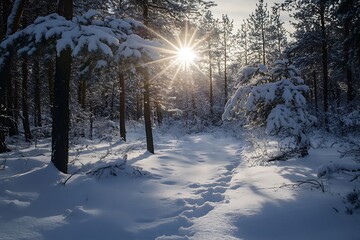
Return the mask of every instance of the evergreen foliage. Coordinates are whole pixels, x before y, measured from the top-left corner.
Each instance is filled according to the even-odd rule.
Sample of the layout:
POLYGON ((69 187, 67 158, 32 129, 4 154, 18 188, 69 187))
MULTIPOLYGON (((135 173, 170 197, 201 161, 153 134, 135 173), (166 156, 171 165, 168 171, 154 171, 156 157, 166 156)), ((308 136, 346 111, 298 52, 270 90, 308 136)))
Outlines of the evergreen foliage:
POLYGON ((306 155, 309 147, 308 137, 306 135, 308 129, 316 122, 316 118, 308 113, 305 95, 308 89, 296 68, 289 64, 287 60, 277 60, 270 69, 263 65, 256 67, 246 67, 242 69, 237 83, 236 90, 230 100, 227 102, 223 116, 223 120, 238 119, 247 127, 265 127, 265 132, 270 135, 274 135, 282 137, 291 137, 296 144, 296 148, 300 150, 302 155, 306 155))

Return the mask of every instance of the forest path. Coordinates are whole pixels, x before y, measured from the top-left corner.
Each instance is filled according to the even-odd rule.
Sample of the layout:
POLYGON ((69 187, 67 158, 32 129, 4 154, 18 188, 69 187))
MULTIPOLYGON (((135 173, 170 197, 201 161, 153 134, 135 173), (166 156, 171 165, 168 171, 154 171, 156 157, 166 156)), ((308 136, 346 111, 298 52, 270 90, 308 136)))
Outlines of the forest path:
MULTIPOLYGON (((159 225, 155 224, 145 230, 149 237, 159 239, 187 239, 192 237, 195 233, 192 228, 194 221, 201 219, 218 206, 229 202, 226 192, 229 189, 234 171, 239 164, 241 159, 239 155, 240 146, 238 141, 234 141, 234 138, 220 137, 209 134, 197 134, 181 137, 183 138, 165 141, 157 146, 156 154, 151 156, 143 161, 137 161, 136 164, 151 172, 160 178, 153 181, 163 184, 162 189, 167 189, 162 194, 164 199, 171 201, 175 201, 177 207, 173 211, 169 210, 168 214, 161 220, 159 225), (158 232, 157 236, 152 234, 158 232)), ((140 231, 140 235, 145 236, 144 232, 140 231)), ((133 161, 130 157, 129 164, 133 161)))

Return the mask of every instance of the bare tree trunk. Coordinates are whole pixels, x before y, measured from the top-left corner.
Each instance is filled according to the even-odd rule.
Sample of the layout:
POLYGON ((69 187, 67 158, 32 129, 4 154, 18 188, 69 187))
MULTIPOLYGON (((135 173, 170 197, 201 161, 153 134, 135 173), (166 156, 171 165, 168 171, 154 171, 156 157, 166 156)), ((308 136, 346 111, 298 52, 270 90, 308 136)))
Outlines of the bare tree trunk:
MULTIPOLYGON (((150 80, 148 71, 145 67, 142 72, 143 72, 144 80, 144 90, 143 94, 144 100, 144 118, 146 135, 147 145, 147 149, 150 153, 154 154, 154 147, 152 131, 151 115, 150 100, 150 80)), ((143 7, 143 17, 144 25, 148 27, 149 13, 148 4, 148 0, 145 0, 142 7, 143 7)))
MULTIPOLYGON (((5 96, 12 96, 11 92, 7 92, 12 90, 11 83, 11 66, 12 54, 10 50, 10 54, 6 56, 2 67, 0 67, 0 152, 9 150, 5 143, 5 131, 9 126, 10 130, 10 134, 17 133, 17 129, 14 123, 12 118, 13 114, 11 111, 12 106, 8 106, 8 103, 11 103, 13 99, 10 99, 5 96)), ((1 39, 5 36, 7 36, 17 31, 22 14, 25 6, 26 0, 19 0, 15 1, 13 6, 11 12, 9 12, 10 6, 11 4, 9 0, 3 0, 2 3, 3 16, 2 17, 2 22, 6 29, 2 28, 1 35, 1 39), (11 18, 7 18, 10 14, 11 18)))
POLYGON ((28 100, 28 58, 25 56, 22 63, 22 106, 23 120, 23 124, 25 135, 25 139, 28 143, 31 139, 31 134, 29 120, 28 100))
POLYGON ((89 133, 89 137, 92 141, 93 137, 93 122, 94 118, 93 109, 92 103, 93 102, 89 101, 90 113, 90 126, 89 133))
POLYGON ((136 111, 135 120, 139 121, 141 117, 141 108, 142 110, 141 104, 142 106, 141 101, 142 103, 141 99, 141 95, 138 93, 136 93, 136 111))
MULTIPOLYGON (((328 91, 329 80, 328 73, 328 46, 326 30, 325 21, 325 0, 321 0, 320 5, 320 16, 321 24, 322 44, 322 52, 323 82, 323 95, 324 100, 323 104, 325 113, 328 112, 329 108, 328 91)), ((327 118, 325 120, 327 123, 327 118)))
MULTIPOLYGON (((353 79, 353 75, 349 56, 350 48, 349 44, 345 42, 344 45, 343 50, 344 58, 345 70, 346 74, 347 90, 347 102, 350 103, 354 100, 354 94, 353 79)), ((349 37, 350 33, 350 23, 351 25, 350 19, 346 19, 344 23, 344 39, 346 39, 349 37)))
POLYGON ((155 103, 156 108, 156 112, 157 120, 158 125, 161 125, 163 121, 163 116, 161 108, 161 101, 159 98, 155 103))
POLYGON ((213 90, 212 73, 212 64, 211 47, 211 42, 210 38, 208 44, 208 48, 209 66, 209 93, 210 111, 210 117, 213 117, 213 107, 214 103, 213 98, 213 90))
POLYGON ((263 65, 266 65, 266 59, 265 44, 266 44, 265 31, 263 24, 261 27, 262 44, 262 61, 263 65))
POLYGON ((89 76, 86 72, 85 74, 81 74, 80 76, 78 90, 78 102, 82 109, 85 110, 86 110, 86 80, 89 76))
POLYGON ((40 127, 42 126, 41 104, 41 95, 40 90, 41 92, 40 81, 40 75, 39 62, 37 61, 35 61, 33 65, 33 73, 35 85, 34 88, 34 95, 35 113, 35 126, 40 127))
POLYGON ((54 97, 54 70, 53 61, 54 60, 50 59, 47 64, 47 75, 49 91, 49 104, 51 112, 52 117, 53 115, 54 97))
MULTIPOLYGON (((8 119, 7 124, 9 131, 9 136, 19 135, 18 134, 18 129, 15 120, 15 115, 14 100, 15 102, 14 95, 13 82, 11 72, 11 70, 9 70, 9 74, 10 74, 7 82, 6 83, 6 92, 7 102, 6 106, 8 119)), ((11 68, 12 62, 11 60, 9 67, 11 68)))
MULTIPOLYGON (((52 129, 52 155, 51 160, 58 170, 64 173, 68 173, 68 152, 69 148, 68 135, 70 119, 69 112, 69 96, 70 86, 71 66, 72 60, 71 53, 71 49, 67 48, 60 53, 60 56, 56 57, 56 68, 54 86, 54 105, 52 129)), ((58 12, 68 20, 72 19, 73 11, 73 0, 59 0, 58 5, 58 12)))
POLYGON ((317 82, 316 71, 314 70, 312 71, 313 79, 313 88, 314 96, 315 108, 317 111, 318 107, 318 97, 317 90, 318 86, 317 82))
POLYGON ((149 78, 149 74, 147 70, 148 69, 143 69, 144 81, 144 90, 143 94, 144 100, 144 116, 145 126, 147 145, 147 149, 149 152, 154 154, 154 147, 152 131, 151 115, 150 100, 149 78))
POLYGON ((126 106, 125 102, 126 98, 125 91, 125 81, 123 73, 119 72, 122 71, 119 69, 118 77, 119 81, 119 85, 120 95, 119 93, 120 101, 119 112, 120 134, 120 138, 122 138, 125 142, 126 140, 126 106))
MULTIPOLYGON (((10 136, 19 134, 15 120, 14 101, 12 82, 11 75, 12 52, 7 58, 9 58, 9 64, 8 68, 4 67, 8 73, 4 75, 9 77, 4 81, 6 81, 7 109, 8 120, 9 134, 10 136)), ((18 29, 21 17, 25 8, 26 0, 16 0, 13 4, 12 10, 7 20, 6 37, 16 32, 18 29)))
POLYGON ((114 113, 115 97, 115 84, 113 81, 112 85, 111 92, 110 112, 110 119, 113 120, 114 120, 114 113))
POLYGON ((225 105, 228 99, 228 89, 227 72, 227 44, 226 33, 226 29, 224 29, 224 103, 225 105))

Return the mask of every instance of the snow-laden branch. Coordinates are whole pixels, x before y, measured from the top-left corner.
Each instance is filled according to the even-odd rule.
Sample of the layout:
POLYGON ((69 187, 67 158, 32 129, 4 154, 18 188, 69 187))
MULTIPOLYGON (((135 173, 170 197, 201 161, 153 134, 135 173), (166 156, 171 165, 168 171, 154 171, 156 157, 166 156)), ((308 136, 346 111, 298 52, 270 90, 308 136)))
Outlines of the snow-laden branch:
POLYGON ((24 29, 9 36, 0 43, 0 65, 3 61, 4 57, 9 53, 9 49, 15 50, 19 54, 23 54, 32 55, 45 43, 54 47, 58 56, 66 48, 71 48, 73 57, 79 56, 83 51, 93 53, 98 53, 106 57, 111 57, 116 60, 124 58, 144 58, 157 59, 157 53, 153 50, 155 46, 159 46, 156 42, 144 39, 134 33, 134 29, 142 27, 142 23, 132 20, 117 19, 109 17, 102 17, 99 11, 91 10, 81 16, 76 16, 70 21, 57 14, 51 14, 47 16, 37 18, 34 23, 28 26, 24 29))

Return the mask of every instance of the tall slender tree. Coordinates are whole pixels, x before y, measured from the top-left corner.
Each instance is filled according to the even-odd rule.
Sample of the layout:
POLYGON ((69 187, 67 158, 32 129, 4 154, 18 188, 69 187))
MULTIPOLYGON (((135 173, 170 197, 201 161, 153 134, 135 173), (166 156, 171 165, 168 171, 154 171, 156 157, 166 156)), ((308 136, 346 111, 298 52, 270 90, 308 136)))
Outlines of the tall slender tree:
POLYGON ((28 70, 29 66, 28 61, 28 57, 24 56, 22 63, 22 110, 23 124, 25 135, 25 139, 26 141, 30 141, 32 137, 31 136, 29 119, 28 92, 28 87, 29 75, 28 70))
POLYGON ((227 15, 222 15, 222 26, 221 30, 222 36, 222 42, 221 40, 222 46, 223 56, 224 56, 223 60, 224 88, 224 105, 227 101, 228 97, 228 84, 229 86, 228 80, 229 76, 228 75, 228 68, 230 51, 230 47, 233 45, 234 41, 233 28, 234 30, 233 21, 234 20, 230 20, 227 15))
POLYGON ((264 0, 260 0, 256 5, 255 12, 251 13, 248 20, 249 34, 249 43, 251 51, 255 56, 252 56, 252 61, 264 64, 265 66, 268 60, 267 52, 268 54, 269 48, 268 41, 270 41, 269 35, 270 25, 270 17, 269 12, 267 8, 267 4, 264 4, 264 0))
MULTIPOLYGON (((64 173, 68 172, 69 129, 70 120, 69 111, 69 101, 70 85, 71 65, 72 61, 71 50, 68 46, 65 50, 61 51, 59 56, 56 57, 56 66, 54 86, 54 101, 53 112, 52 135, 52 153, 51 160, 58 170, 64 173)), ((58 13, 66 18, 66 19, 71 20, 73 15, 73 0, 58 0, 58 13)))
MULTIPOLYGON (((12 110, 10 104, 13 99, 9 97, 12 96, 11 89, 12 91, 11 74, 12 51, 10 49, 7 55, 6 55, 3 63, 0 67, 0 152, 10 151, 6 145, 5 140, 5 133, 6 129, 10 127, 10 131, 14 133, 15 126, 12 120, 12 110)), ((15 33, 19 27, 21 17, 25 8, 26 0, 16 0, 11 9, 9 0, 3 0, 2 3, 2 15, 3 13, 2 21, 3 25, 1 33, 4 37, 6 37, 13 33, 15 33)))

